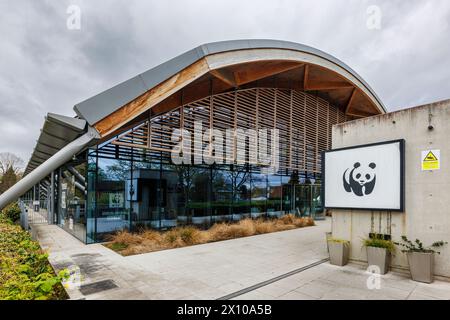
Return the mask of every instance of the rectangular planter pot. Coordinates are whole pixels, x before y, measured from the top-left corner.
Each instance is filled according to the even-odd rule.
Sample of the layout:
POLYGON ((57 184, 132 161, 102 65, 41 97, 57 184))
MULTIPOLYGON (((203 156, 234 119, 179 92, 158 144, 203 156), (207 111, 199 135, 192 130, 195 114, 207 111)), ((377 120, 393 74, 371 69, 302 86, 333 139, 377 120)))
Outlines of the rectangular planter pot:
POLYGON ((410 268, 410 272, 413 280, 415 281, 427 283, 432 283, 434 279, 434 253, 412 252, 408 252, 407 255, 410 268))
POLYGON ((368 265, 371 266, 376 266, 379 268, 380 272, 382 275, 387 273, 389 269, 390 263, 391 254, 389 253, 387 249, 383 248, 372 247, 368 246, 367 248, 366 246, 367 251, 368 265))
POLYGON ((349 259, 349 243, 347 242, 340 242, 328 241, 329 254, 330 258, 330 263, 334 265, 341 266, 343 266, 347 264, 349 259))

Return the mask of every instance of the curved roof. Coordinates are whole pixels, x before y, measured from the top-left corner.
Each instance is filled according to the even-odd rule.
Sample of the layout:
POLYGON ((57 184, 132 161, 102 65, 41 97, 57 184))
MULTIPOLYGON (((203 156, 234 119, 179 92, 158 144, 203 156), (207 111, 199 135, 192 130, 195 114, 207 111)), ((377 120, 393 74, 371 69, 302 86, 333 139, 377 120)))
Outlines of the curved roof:
MULTIPOLYGON (((292 42, 273 40, 234 40, 205 44, 195 48, 109 89, 74 106, 75 111, 80 119, 72 118, 48 113, 41 133, 24 174, 29 173, 59 150, 84 132, 88 124, 95 127, 103 138, 153 107, 154 113, 164 112, 173 107, 173 102, 163 103, 177 92, 197 82, 197 86, 192 87, 191 101, 202 98, 205 84, 213 78, 223 82, 222 91, 248 84, 253 85, 253 80, 262 79, 268 75, 260 70, 272 69, 270 76, 282 74, 287 79, 304 78, 300 88, 305 91, 314 91, 336 105, 343 101, 343 107, 348 115, 364 117, 387 112, 384 105, 369 85, 353 70, 343 62, 324 52, 308 46, 292 42), (367 113, 358 109, 359 104, 369 103, 372 108, 367 113), (310 73, 311 84, 305 85, 310 73), (346 83, 334 81, 339 78, 346 80, 346 83), (320 83, 316 81, 321 77, 327 81, 320 83), (354 113, 347 112, 350 105, 354 105, 350 110, 354 113), (329 75, 338 76, 330 79, 329 75), (311 66, 308 72, 307 66, 311 66)), ((206 89, 206 95, 211 93, 206 89)))
MULTIPOLYGON (((76 105, 74 109, 78 116, 84 119, 91 125, 95 125, 139 97, 168 81, 177 81, 181 72, 191 66, 205 58, 214 57, 207 61, 205 68, 196 68, 198 74, 190 74, 188 81, 176 87, 178 89, 197 79, 205 73, 232 65, 236 65, 254 61, 271 60, 280 60, 302 62, 325 68, 343 77, 361 91, 371 104, 375 106, 373 114, 387 112, 382 102, 373 90, 357 73, 344 63, 331 55, 314 48, 293 42, 274 40, 232 40, 205 44, 195 48, 107 90, 76 105), (232 51, 235 56, 229 56, 232 51), (222 64, 224 60, 228 61, 222 64)), ((153 105, 167 97, 166 95, 157 100, 153 105)), ((133 113, 128 110, 129 114, 137 117, 138 113, 133 113)), ((173 94, 174 88, 167 94, 173 94)), ((111 129, 118 127, 111 124, 111 129)), ((350 101, 354 98, 352 93, 350 101)))

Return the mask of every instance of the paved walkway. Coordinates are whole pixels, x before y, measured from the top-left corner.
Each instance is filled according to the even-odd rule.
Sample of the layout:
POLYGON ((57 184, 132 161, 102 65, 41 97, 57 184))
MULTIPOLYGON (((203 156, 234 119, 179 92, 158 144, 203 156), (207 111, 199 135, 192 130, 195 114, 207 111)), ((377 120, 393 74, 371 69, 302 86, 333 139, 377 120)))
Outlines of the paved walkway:
MULTIPOLYGON (((450 300, 450 283, 439 281, 429 284, 419 283, 412 281, 408 275, 392 272, 379 277, 379 288, 368 289, 367 282, 371 274, 367 273, 365 267, 355 264, 350 264, 344 267, 340 267, 334 266, 328 263, 325 263, 269 285, 255 290, 235 298, 236 299, 261 300, 317 300, 321 299, 330 300, 450 300)), ((373 281, 369 282, 373 285, 373 281)))
MULTIPOLYGON (((83 279, 81 289, 74 288, 67 290, 72 299, 217 299, 316 262, 327 257, 325 242, 325 232, 330 229, 330 221, 317 221, 317 226, 269 234, 132 256, 123 257, 99 244, 85 245, 55 225, 42 225, 36 226, 41 246, 49 250, 51 264, 58 270, 75 264, 80 268, 83 279)), ((381 290, 368 290, 366 284, 368 276, 363 268, 356 265, 351 265, 341 268, 324 263, 239 296, 234 299, 429 299, 450 299, 450 283, 436 281, 432 285, 419 284, 410 280, 405 276, 393 272, 381 277, 381 290)))

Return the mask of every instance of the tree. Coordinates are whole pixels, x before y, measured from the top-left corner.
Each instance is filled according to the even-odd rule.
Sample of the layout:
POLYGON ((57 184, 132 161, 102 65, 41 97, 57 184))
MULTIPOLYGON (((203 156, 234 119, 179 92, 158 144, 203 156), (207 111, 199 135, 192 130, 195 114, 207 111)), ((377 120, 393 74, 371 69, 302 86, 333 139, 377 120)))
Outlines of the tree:
POLYGON ((0 175, 3 176, 11 167, 12 169, 16 175, 21 171, 23 164, 24 166, 24 161, 19 157, 14 154, 7 152, 4 152, 0 153, 0 175))
POLYGON ((3 175, 0 184, 0 193, 2 193, 4 192, 14 185, 17 181, 17 176, 12 166, 10 166, 3 175))

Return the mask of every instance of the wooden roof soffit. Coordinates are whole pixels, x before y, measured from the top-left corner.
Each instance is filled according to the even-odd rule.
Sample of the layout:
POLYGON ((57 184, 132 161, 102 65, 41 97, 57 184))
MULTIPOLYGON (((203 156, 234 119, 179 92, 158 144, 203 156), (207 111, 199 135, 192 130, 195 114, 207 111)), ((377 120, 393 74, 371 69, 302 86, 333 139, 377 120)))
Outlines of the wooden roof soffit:
POLYGON ((226 69, 221 69, 223 70, 211 70, 210 73, 215 77, 231 87, 235 87, 234 88, 238 87, 234 73, 226 69))
POLYGON ((352 106, 354 99, 356 95, 357 90, 358 89, 354 88, 351 95, 349 100, 345 109, 345 114, 348 114, 352 106))
POLYGON ((247 62, 245 66, 242 66, 238 63, 233 63, 233 59, 223 61, 219 60, 221 64, 214 60, 210 61, 206 57, 199 60, 163 82, 152 88, 140 96, 94 124, 94 126, 103 139, 110 136, 126 125, 132 119, 136 118, 153 107, 209 73, 226 87, 232 88, 236 88, 242 85, 273 76, 299 68, 303 68, 303 80, 300 69, 298 73, 299 77, 303 82, 303 91, 318 91, 347 89, 354 88, 346 106, 344 105, 346 114, 356 117, 362 117, 374 115, 372 113, 359 110, 357 95, 363 93, 351 80, 347 81, 343 79, 319 79, 313 76, 314 64, 305 63, 300 61, 286 60, 274 60, 247 62), (252 66, 250 63, 258 62, 260 64, 252 66))
POLYGON ((258 67, 253 69, 251 68, 246 70, 238 71, 234 71, 227 68, 212 70, 210 72, 212 75, 228 85, 235 88, 258 80, 279 74, 284 72, 302 67, 305 64, 294 62, 280 62, 278 63, 268 63, 264 68, 258 67))
POLYGON ((201 59, 167 80, 146 92, 136 99, 130 102, 108 116, 96 123, 94 126, 103 138, 104 137, 110 134, 122 126, 131 119, 135 118, 143 112, 147 110, 152 106, 160 102, 190 83, 191 83, 209 71, 208 65, 205 59, 201 59))

